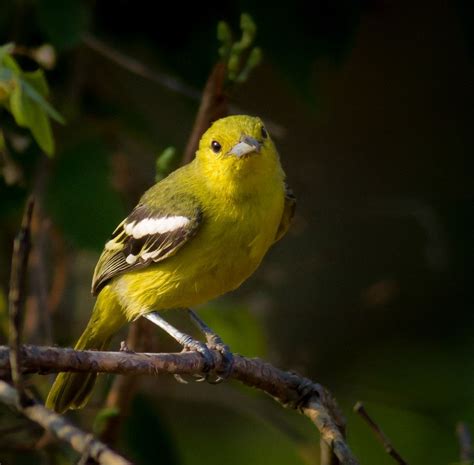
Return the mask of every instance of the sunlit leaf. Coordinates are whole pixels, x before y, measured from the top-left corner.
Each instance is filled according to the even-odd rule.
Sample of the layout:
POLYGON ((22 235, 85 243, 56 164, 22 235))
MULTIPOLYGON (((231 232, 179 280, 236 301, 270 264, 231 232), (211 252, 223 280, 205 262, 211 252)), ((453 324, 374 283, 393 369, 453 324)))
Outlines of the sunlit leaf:
POLYGON ((45 112, 38 103, 29 98, 25 91, 25 83, 18 81, 11 95, 10 104, 11 111, 18 125, 23 127, 27 127, 31 130, 36 141, 43 151, 49 155, 54 154, 54 141, 49 120, 45 112))
POLYGON ((54 154, 54 141, 49 117, 60 123, 64 123, 64 118, 45 100, 49 93, 48 85, 43 70, 37 70, 33 72, 23 72, 13 57, 7 54, 13 49, 11 45, 0 47, 0 100, 3 106, 11 112, 17 124, 22 127, 30 129, 36 141, 42 150, 49 155, 54 154))
POLYGON ((22 84, 26 93, 27 93, 29 97, 33 100, 52 118, 61 124, 65 124, 64 118, 51 106, 27 81, 23 81, 22 84))
POLYGON ((0 47, 0 63, 2 62, 4 57, 12 53, 14 49, 14 44, 12 43, 8 43, 0 47))

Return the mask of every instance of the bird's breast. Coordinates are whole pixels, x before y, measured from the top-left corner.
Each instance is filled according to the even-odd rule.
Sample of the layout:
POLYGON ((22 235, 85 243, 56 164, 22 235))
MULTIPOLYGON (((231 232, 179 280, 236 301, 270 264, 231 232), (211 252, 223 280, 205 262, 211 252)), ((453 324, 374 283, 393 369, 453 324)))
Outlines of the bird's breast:
POLYGON ((130 315, 137 315, 144 308, 164 309, 168 308, 193 307, 239 287, 258 267, 265 254, 274 241, 283 210, 283 193, 269 198, 255 199, 245 202, 219 202, 205 206, 201 226, 197 234, 173 256, 146 269, 124 275, 117 282, 117 291, 121 285, 121 294, 130 297, 129 287, 140 290, 135 293, 135 302, 129 302, 130 315))

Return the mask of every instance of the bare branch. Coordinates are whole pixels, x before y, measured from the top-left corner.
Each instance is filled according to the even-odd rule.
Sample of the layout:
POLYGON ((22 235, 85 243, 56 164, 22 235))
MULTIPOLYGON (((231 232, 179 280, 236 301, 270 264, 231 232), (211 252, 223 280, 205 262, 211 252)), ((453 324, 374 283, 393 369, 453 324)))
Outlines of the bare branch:
POLYGON ((9 344, 11 349, 10 353, 11 375, 14 383, 20 394, 19 401, 23 401, 23 389, 21 373, 19 368, 21 364, 20 343, 23 315, 23 310, 25 295, 25 289, 28 259, 31 246, 30 232, 32 215, 34 203, 33 199, 29 198, 23 215, 21 227, 14 241, 11 269, 9 297, 9 344))
POLYGON ((370 416, 366 410, 362 402, 357 402, 354 407, 354 411, 357 413, 366 421, 370 428, 374 433, 376 437, 382 444, 389 455, 394 458, 395 461, 401 465, 408 465, 408 463, 404 460, 393 446, 390 440, 384 433, 379 426, 370 416))
POLYGON ((70 446, 78 452, 84 455, 88 455, 102 465, 133 465, 129 461, 114 452, 104 444, 94 438, 91 434, 87 434, 71 424, 63 417, 49 410, 42 405, 35 402, 30 399, 27 405, 20 405, 18 391, 4 381, 0 381, 0 401, 16 409, 32 421, 40 425, 46 430, 52 433, 60 439, 70 444, 70 446))
MULTIPOLYGON (((249 359, 235 354, 233 368, 230 377, 247 385, 264 391, 286 407, 297 409, 309 418, 316 425, 323 438, 343 465, 357 465, 358 463, 346 442, 339 426, 345 423, 334 399, 322 386, 292 372, 286 372, 258 359, 249 359)), ((76 351, 72 349, 32 346, 22 346, 22 372, 27 373, 48 373, 65 371, 86 372, 93 371, 120 374, 135 374, 157 375, 165 373, 172 374, 201 374, 204 367, 204 359, 196 352, 178 353, 161 353, 157 354, 141 353, 86 351, 76 351)), ((0 375, 5 376, 9 371, 9 347, 0 346, 0 375)), ((212 351, 217 371, 221 367, 222 359, 219 352, 212 351)))

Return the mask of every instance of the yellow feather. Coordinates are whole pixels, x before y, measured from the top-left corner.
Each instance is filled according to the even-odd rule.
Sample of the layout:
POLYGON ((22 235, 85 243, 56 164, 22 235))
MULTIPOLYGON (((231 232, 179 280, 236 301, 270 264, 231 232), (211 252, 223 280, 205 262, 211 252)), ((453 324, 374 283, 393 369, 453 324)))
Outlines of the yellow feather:
MULTIPOLYGON (((153 263, 144 268, 124 272, 112 278, 99 294, 100 305, 94 313, 101 312, 99 320, 103 323, 110 317, 109 313, 119 311, 125 319, 131 321, 148 312, 172 308, 193 307, 236 288, 254 272, 281 230, 282 219, 289 221, 286 214, 284 219, 285 199, 284 175, 277 152, 270 137, 263 139, 261 119, 245 116, 233 116, 216 121, 203 136, 194 161, 172 174, 165 182, 172 183, 173 192, 177 194, 188 194, 196 200, 202 211, 202 221, 196 234, 174 254, 157 263, 153 263), (245 136, 262 142, 261 150, 242 156, 232 155, 232 149, 245 136), (210 148, 213 141, 218 141, 222 149, 217 154, 210 148)), ((163 201, 151 188, 140 201, 158 208, 163 201)), ((101 260, 107 260, 107 254, 116 252, 119 247, 118 242, 123 239, 120 235, 116 241, 110 241, 101 260)), ((63 398, 61 409, 66 405, 63 398)))

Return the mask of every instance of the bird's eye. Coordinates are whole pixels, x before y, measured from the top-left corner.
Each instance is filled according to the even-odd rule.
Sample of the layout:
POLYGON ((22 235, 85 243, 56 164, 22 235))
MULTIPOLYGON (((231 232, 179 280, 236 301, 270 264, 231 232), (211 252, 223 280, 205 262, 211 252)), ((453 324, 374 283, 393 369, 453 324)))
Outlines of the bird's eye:
POLYGON ((261 135, 263 139, 266 139, 268 136, 268 134, 264 126, 262 126, 261 131, 261 135))
POLYGON ((216 141, 212 141, 211 145, 211 149, 212 149, 214 153, 219 153, 221 151, 222 147, 220 143, 216 141))

